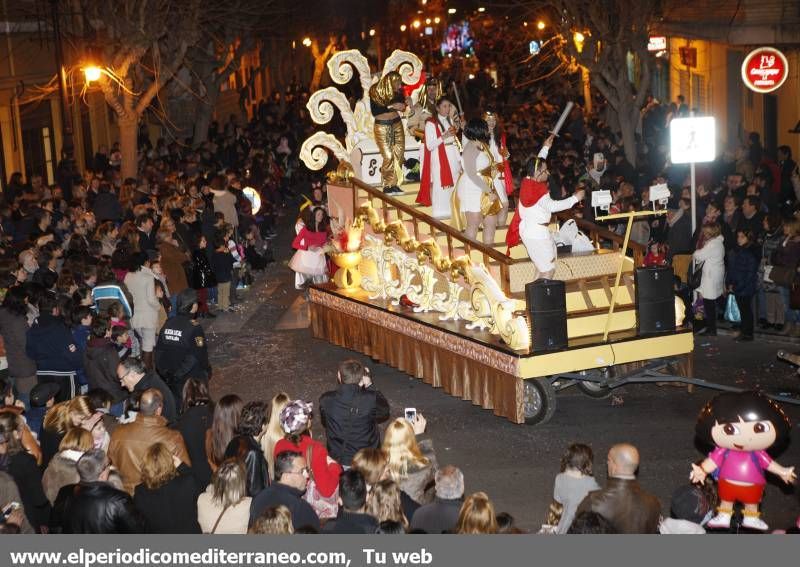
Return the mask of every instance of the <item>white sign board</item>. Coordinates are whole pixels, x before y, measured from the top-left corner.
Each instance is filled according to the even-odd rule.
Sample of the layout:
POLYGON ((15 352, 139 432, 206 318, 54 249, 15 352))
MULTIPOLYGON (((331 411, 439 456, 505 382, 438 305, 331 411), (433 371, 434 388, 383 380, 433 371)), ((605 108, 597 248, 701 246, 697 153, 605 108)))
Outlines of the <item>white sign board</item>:
POLYGON ((667 49, 667 38, 664 36, 650 36, 649 39, 647 48, 649 52, 655 52, 662 51, 667 49))
POLYGON ((700 163, 713 161, 716 157, 716 140, 715 117, 692 117, 690 118, 675 118, 670 121, 670 151, 672 164, 700 163))
MULTIPOLYGON (((381 182, 380 168, 382 164, 382 157, 377 148, 370 150, 365 149, 362 154, 360 169, 356 171, 358 178, 369 185, 380 186, 381 182)), ((410 159, 419 160, 419 146, 409 147, 407 143, 404 156, 405 162, 410 159)), ((404 165, 403 170, 404 177, 408 172, 404 165)))

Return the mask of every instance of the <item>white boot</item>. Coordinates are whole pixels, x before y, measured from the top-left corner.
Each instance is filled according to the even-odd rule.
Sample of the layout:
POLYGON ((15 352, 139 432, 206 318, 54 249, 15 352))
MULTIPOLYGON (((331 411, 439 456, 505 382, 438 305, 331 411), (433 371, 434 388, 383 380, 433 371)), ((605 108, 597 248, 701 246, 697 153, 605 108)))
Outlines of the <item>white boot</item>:
POLYGON ((745 510, 742 525, 742 526, 751 529, 762 531, 766 531, 770 528, 764 521, 760 519, 758 512, 753 513, 749 513, 745 510))
POLYGON ((717 529, 729 528, 731 523, 732 515, 732 509, 723 509, 719 508, 716 516, 711 519, 707 524, 707 527, 717 529))

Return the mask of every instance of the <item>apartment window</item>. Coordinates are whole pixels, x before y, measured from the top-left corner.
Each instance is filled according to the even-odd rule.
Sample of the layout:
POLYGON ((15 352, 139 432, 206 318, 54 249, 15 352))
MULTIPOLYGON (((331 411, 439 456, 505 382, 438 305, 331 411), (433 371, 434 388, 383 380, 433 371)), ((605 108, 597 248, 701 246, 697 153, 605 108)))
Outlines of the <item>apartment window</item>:
POLYGON ((702 75, 692 73, 691 78, 691 87, 692 91, 691 98, 691 108, 697 109, 698 112, 703 113, 708 112, 707 89, 707 85, 705 77, 702 75))

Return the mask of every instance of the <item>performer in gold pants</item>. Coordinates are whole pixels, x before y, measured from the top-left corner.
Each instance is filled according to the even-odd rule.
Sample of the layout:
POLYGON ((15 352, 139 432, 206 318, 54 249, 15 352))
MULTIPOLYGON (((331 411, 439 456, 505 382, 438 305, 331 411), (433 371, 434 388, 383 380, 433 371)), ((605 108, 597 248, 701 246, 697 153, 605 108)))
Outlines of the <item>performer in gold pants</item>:
POLYGON ((398 117, 388 120, 375 119, 374 130, 375 140, 383 160, 380 170, 385 193, 394 194, 402 193, 398 186, 402 176, 402 165, 404 157, 405 141, 402 120, 398 117))
POLYGON ((400 112, 404 112, 406 108, 406 103, 402 88, 402 80, 399 73, 392 71, 383 76, 369 90, 371 111, 375 119, 374 130, 375 140, 382 157, 381 175, 384 194, 396 195, 404 193, 398 186, 402 181, 402 169, 405 147, 405 137, 400 112))

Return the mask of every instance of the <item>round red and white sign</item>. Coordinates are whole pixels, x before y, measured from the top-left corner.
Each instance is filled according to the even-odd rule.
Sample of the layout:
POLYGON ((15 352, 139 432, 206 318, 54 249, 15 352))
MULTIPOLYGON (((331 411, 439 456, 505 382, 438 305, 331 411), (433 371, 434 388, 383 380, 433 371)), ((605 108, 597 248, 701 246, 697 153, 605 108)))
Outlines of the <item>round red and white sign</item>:
POLYGON ((744 59, 741 71, 743 80, 747 87, 758 93, 768 93, 777 89, 784 83, 788 76, 788 62, 784 54, 775 48, 767 47, 761 47, 750 52, 744 59))

